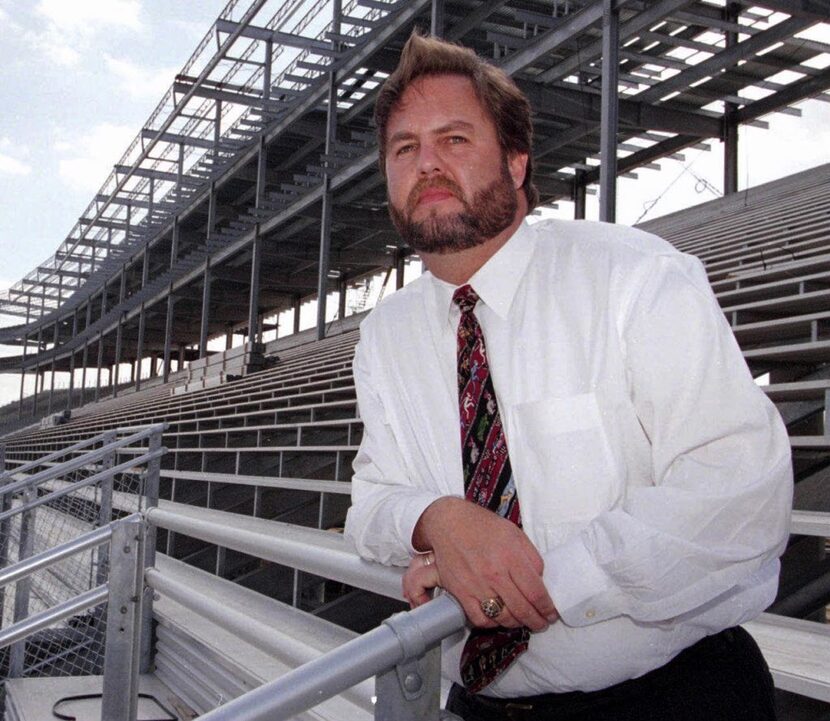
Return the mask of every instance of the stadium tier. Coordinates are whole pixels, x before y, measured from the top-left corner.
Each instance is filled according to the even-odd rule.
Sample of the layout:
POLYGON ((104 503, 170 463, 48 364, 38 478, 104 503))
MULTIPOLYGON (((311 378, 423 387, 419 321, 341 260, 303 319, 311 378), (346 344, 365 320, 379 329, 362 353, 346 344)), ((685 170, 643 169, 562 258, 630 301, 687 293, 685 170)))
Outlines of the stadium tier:
MULTIPOLYGON (((601 219, 614 221, 617 175, 650 171, 658 161, 714 140, 724 143, 724 197, 641 225, 700 259, 752 373, 782 414, 790 435, 796 482, 791 538, 783 560, 779 595, 765 614, 748 625, 773 670, 782 721, 817 721, 830 715, 830 559, 826 556, 830 527, 830 165, 737 192, 738 130, 808 98, 830 99, 830 46, 806 31, 830 28, 823 0, 761 0, 718 5, 700 0, 625 2, 538 0, 532 2, 232 0, 72 230, 50 259, 0 296, 0 313, 22 321, 0 330, 0 342, 20 350, 0 360, 0 372, 20 374, 20 397, 0 411, 0 717, 12 721, 75 718, 133 719, 260 718, 213 715, 276 678, 311 680, 308 663, 331 653, 331 668, 363 669, 378 628, 399 635, 405 649, 376 691, 372 680, 339 671, 287 717, 309 721, 436 718, 388 711, 388 697, 406 686, 405 667, 437 695, 438 678, 408 664, 407 631, 383 620, 403 609, 399 570, 362 561, 346 546, 341 531, 350 500, 351 465, 363 435, 351 365, 362 319, 378 274, 401 285, 411 253, 388 221, 371 111, 379 86, 396 65, 401 47, 416 26, 470 46, 510 73, 534 105, 535 177, 544 204, 572 200, 576 218, 585 217, 586 197, 599 186, 601 219), (301 332, 301 309, 316 301, 317 326, 301 332), (336 321, 325 308, 328 295, 336 293, 336 321)), ((447 598, 432 605, 440 639, 458 622, 447 598)))
MULTIPOLYGON (((194 712, 203 713, 366 631, 401 606, 396 570, 380 569, 380 581, 353 567, 356 562, 336 532, 342 525, 349 500, 350 464, 362 435, 350 366, 358 331, 347 328, 321 341, 290 338, 271 342, 262 350, 268 368, 242 377, 226 379, 217 363, 215 385, 205 375, 198 383, 171 385, 84 407, 60 426, 26 428, 3 439, 7 472, 18 479, 16 468, 112 429, 164 423, 159 503, 146 514, 157 533, 158 555, 148 582, 158 593, 152 610, 157 626, 152 679, 194 712), (194 593, 202 598, 196 614, 188 605, 194 593)), ((780 594, 768 613, 748 625, 764 651, 789 708, 830 703, 830 635, 825 621, 830 589, 830 575, 825 546, 830 530, 827 484, 830 439, 825 430, 825 407, 830 381, 826 316, 812 307, 801 313, 790 304, 796 297, 814 292, 806 281, 823 256, 820 244, 806 248, 789 227, 805 207, 830 209, 830 167, 823 167, 652 222, 645 228, 696 254, 707 264, 728 254, 732 259, 728 275, 718 267, 713 285, 731 283, 717 293, 751 368, 781 412, 790 431, 797 480, 791 544, 785 555, 780 594), (732 299, 737 291, 771 300, 786 275, 781 304, 752 310, 752 321, 735 314, 732 299), (772 249, 779 255, 759 269, 759 255, 772 249)), ((368 689, 362 687, 320 706, 309 718, 371 718, 368 689)), ((113 499, 114 515, 125 515, 137 509, 132 494, 118 490, 113 499)), ((93 529, 93 523, 73 517, 65 538, 93 529)), ((126 447, 118 452, 125 461, 148 451, 146 443, 126 447)), ((803 233, 828 240, 830 231, 820 222, 803 233)), ((11 696, 27 686, 23 679, 8 682, 11 696)), ((96 509, 96 492, 86 489, 86 502, 96 509)), ((70 480, 43 485, 42 494, 70 480)))

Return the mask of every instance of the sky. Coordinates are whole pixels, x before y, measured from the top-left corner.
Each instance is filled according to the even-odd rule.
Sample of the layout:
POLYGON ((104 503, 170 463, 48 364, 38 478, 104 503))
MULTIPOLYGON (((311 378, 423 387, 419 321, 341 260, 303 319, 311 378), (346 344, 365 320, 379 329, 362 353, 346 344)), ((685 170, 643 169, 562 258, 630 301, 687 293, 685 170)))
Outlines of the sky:
MULTIPOLYGON (((0 289, 7 288, 45 260, 57 249, 157 104, 228 0, 0 0, 0 86, 3 104, 0 123, 0 289)), ((803 117, 776 114, 768 117, 769 129, 744 128, 741 132, 739 175, 741 189, 830 161, 830 102, 809 101, 799 104, 803 117)), ((618 222, 632 224, 717 197, 722 187, 722 149, 715 139, 709 151, 687 150, 682 161, 660 161, 661 170, 639 170, 637 180, 621 178, 618 185, 618 222)), ((17 396, 18 378, 0 375, 0 403, 17 396)), ((566 202, 551 214, 572 217, 572 205, 566 202)), ((596 197, 588 199, 588 217, 597 217, 596 197)), ((830 43, 830 31, 813 37, 830 43)))

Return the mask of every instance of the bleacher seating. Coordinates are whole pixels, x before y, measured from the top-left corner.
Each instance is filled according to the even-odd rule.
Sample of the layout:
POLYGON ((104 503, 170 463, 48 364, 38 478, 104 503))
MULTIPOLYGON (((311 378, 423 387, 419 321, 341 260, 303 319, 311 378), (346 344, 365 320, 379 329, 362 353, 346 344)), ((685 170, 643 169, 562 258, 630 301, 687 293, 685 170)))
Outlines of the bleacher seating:
MULTIPOLYGON (((265 369, 238 377, 225 374, 216 385, 200 374, 198 384, 157 387, 82 408, 64 425, 20 430, 4 440, 7 469, 110 428, 168 422, 164 443, 169 449, 162 466, 160 510, 166 519, 159 529, 157 572, 166 578, 202 589, 206 598, 249 612, 252 624, 271 625, 285 638, 256 644, 189 612, 164 595, 156 602, 158 675, 195 710, 203 711, 303 661, 297 648, 327 649, 370 627, 401 604, 395 592, 372 593, 304 571, 265 550, 270 541, 288 534, 286 523, 315 530, 302 541, 331 548, 342 539, 328 532, 341 527, 349 501, 351 462, 362 438, 350 365, 358 332, 351 328, 319 342, 274 341, 265 348, 265 369), (247 545, 217 544, 184 529, 198 523, 213 533, 225 528, 246 533, 247 545)), ((825 616, 830 590, 830 567, 825 548, 830 532, 830 495, 826 488, 830 463, 830 426, 826 423, 830 367, 830 168, 826 166, 647 223, 643 227, 702 259, 719 302, 752 371, 789 426, 797 482, 791 544, 785 556, 781 592, 770 612, 747 626, 762 645, 780 689, 830 704, 830 636, 825 616)), ((307 718, 368 718, 371 710, 357 693, 326 704, 307 718)))

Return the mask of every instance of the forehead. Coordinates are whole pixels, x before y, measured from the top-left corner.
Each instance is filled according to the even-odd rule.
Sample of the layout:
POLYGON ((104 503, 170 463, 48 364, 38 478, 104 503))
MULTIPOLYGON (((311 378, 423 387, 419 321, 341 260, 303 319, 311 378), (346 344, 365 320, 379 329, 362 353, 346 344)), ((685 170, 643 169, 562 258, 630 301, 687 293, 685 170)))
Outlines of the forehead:
POLYGON ((460 75, 437 75, 421 77, 411 83, 406 89, 390 114, 388 124, 387 139, 397 132, 426 132, 454 121, 462 121, 468 123, 485 132, 495 132, 495 127, 490 115, 479 100, 472 83, 467 77, 460 75))

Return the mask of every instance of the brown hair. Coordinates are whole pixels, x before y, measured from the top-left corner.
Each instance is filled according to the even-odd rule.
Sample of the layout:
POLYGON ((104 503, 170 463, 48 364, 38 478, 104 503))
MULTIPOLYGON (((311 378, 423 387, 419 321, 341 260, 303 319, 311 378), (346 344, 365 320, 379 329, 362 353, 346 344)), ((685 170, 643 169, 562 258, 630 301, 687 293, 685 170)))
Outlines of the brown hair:
POLYGON ((407 87, 420 77, 448 74, 461 75, 469 78, 482 105, 492 118, 502 150, 508 153, 525 153, 528 159, 525 178, 522 186, 527 200, 529 213, 538 202, 538 192, 532 181, 532 128, 530 102, 506 73, 477 56, 473 50, 437 38, 421 36, 416 29, 403 48, 397 68, 385 81, 377 98, 374 115, 378 136, 380 170, 385 174, 386 132, 389 118, 407 87))

